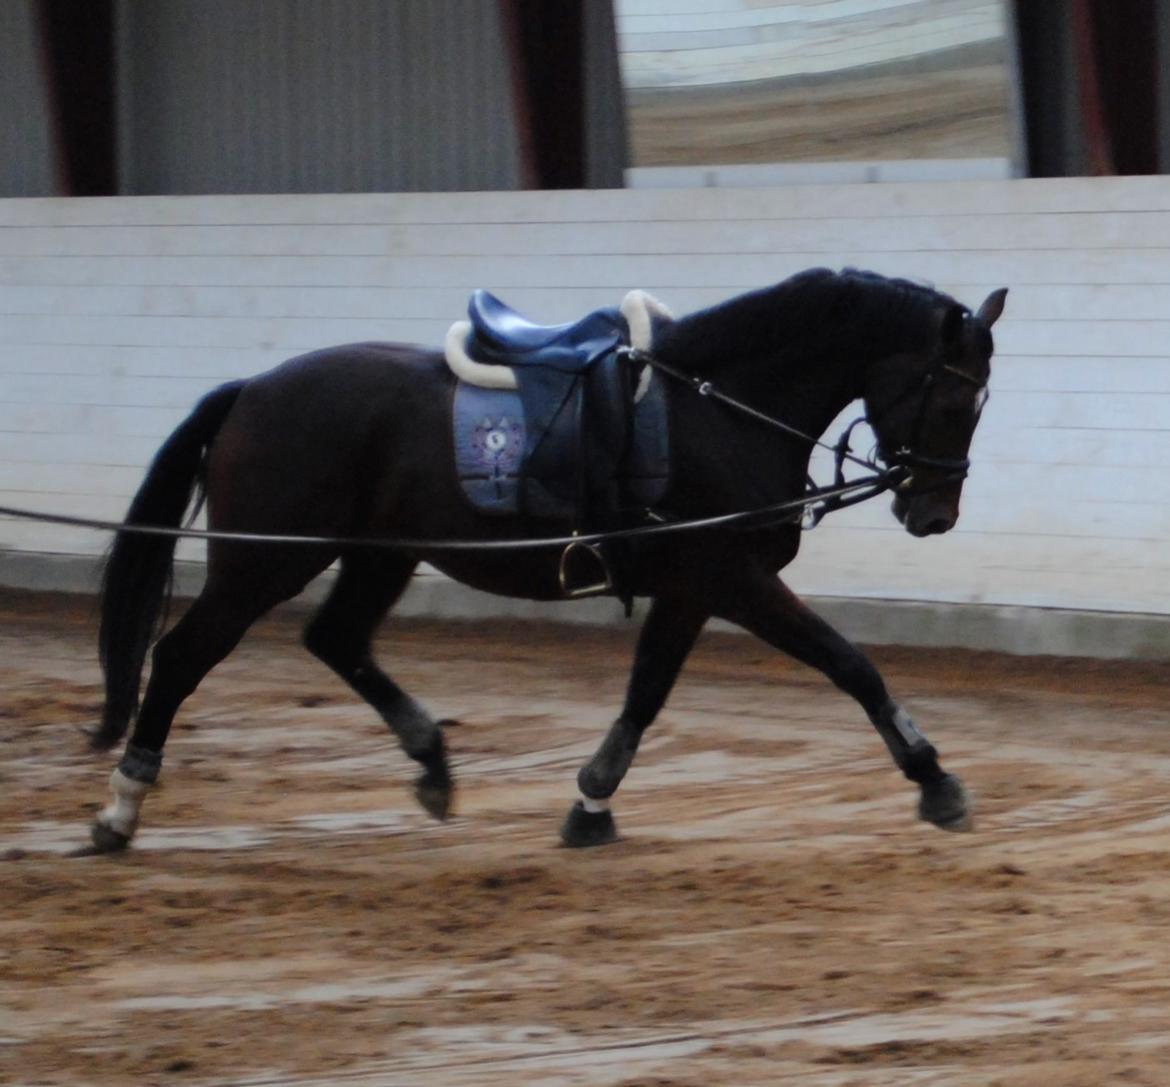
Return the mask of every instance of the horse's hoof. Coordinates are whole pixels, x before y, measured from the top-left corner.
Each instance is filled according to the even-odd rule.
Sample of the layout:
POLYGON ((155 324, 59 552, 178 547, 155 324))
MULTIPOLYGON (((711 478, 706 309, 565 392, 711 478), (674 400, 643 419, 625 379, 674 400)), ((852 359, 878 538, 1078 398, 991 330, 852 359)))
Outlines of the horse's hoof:
POLYGON ((565 846, 573 848, 583 848, 604 845, 619 840, 615 823, 611 811, 587 812, 582 801, 578 800, 571 809, 561 827, 561 840, 565 846))
POLYGON ((99 754, 109 752, 117 743, 119 738, 105 735, 99 727, 77 726, 78 730, 86 739, 86 746, 91 753, 99 754))
POLYGON ((91 827, 92 850, 80 850, 75 854, 80 856, 121 852, 127 849, 131 841, 130 837, 115 830, 99 820, 95 820, 91 827))
POLYGON ((446 775, 438 775, 428 771, 415 781, 415 794, 416 798, 425 811, 434 818, 440 821, 446 821, 451 814, 453 791, 451 779, 446 775))
POLYGON ((956 776, 947 774, 939 781, 923 786, 918 808, 919 818, 944 830, 955 832, 963 832, 973 830, 973 804, 970 795, 956 776))

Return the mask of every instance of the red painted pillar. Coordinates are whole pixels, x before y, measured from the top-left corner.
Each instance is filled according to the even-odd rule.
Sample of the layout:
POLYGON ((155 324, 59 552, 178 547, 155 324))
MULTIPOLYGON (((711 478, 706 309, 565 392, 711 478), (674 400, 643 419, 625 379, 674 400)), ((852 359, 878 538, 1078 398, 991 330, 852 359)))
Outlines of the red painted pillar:
POLYGON ((1158 34, 1156 0, 1091 0, 1092 24, 1100 102, 1113 174, 1158 174, 1158 34))
POLYGON ((38 0, 38 13, 54 139, 59 186, 66 195, 79 196, 114 195, 117 189, 116 118, 113 0, 38 0))
POLYGON ((583 0, 499 0, 512 68, 516 118, 526 187, 542 189, 584 188, 586 183, 584 35, 583 0))

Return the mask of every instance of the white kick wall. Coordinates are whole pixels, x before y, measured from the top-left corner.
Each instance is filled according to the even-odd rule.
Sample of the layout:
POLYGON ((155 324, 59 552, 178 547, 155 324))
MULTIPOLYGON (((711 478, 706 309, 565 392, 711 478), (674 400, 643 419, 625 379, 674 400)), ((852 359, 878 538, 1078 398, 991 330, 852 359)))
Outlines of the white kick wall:
MULTIPOLYGON (((898 528, 883 500, 833 516, 809 536, 786 577, 796 590, 818 596, 1170 614, 1170 178, 964 182, 737 190, 0 200, 0 503, 105 518, 120 518, 150 456, 201 393, 222 380, 255 373, 305 349, 369 338, 438 344, 475 286, 487 286, 539 321, 568 320, 643 286, 681 313, 769 283, 812 265, 853 265, 928 281, 974 307, 998 285, 1012 289, 997 335, 991 399, 976 440, 960 526, 948 536, 918 542, 898 528)), ((36 555, 98 555, 109 541, 99 534, 0 519, 0 582, 36 555)), ((200 545, 184 543, 180 555, 198 558, 200 545)))

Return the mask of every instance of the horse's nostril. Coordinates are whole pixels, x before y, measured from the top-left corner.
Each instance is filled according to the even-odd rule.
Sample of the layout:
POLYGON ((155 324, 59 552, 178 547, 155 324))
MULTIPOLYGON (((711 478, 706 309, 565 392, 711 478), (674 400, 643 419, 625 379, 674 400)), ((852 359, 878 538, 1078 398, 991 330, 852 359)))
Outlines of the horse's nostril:
POLYGON ((932 535, 944 534, 954 527, 957 517, 945 511, 932 513, 923 510, 918 516, 910 516, 904 523, 907 530, 913 535, 920 538, 932 535))

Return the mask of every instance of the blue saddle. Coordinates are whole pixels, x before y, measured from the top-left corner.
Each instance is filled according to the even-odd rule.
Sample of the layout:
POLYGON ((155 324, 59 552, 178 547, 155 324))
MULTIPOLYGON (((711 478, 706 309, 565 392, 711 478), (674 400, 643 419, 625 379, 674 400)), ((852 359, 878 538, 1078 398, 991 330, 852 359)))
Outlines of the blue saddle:
POLYGON ((490 293, 481 289, 473 292, 468 309, 473 332, 466 347, 469 354, 480 361, 518 367, 538 366, 573 374, 584 372, 600 359, 628 341, 627 323, 617 308, 598 309, 575 322, 550 326, 536 324, 514 310, 490 293))
POLYGON ((468 308, 472 329, 464 346, 476 361, 510 366, 516 378, 517 390, 487 390, 460 382, 455 395, 454 434, 457 466, 465 494, 479 511, 563 520, 585 530, 613 527, 632 509, 655 504, 664 492, 669 472, 666 400, 658 375, 654 375, 647 394, 634 404, 635 375, 620 348, 629 342, 627 321, 618 308, 599 309, 568 325, 542 326, 528 320, 486 291, 476 290, 468 308))

